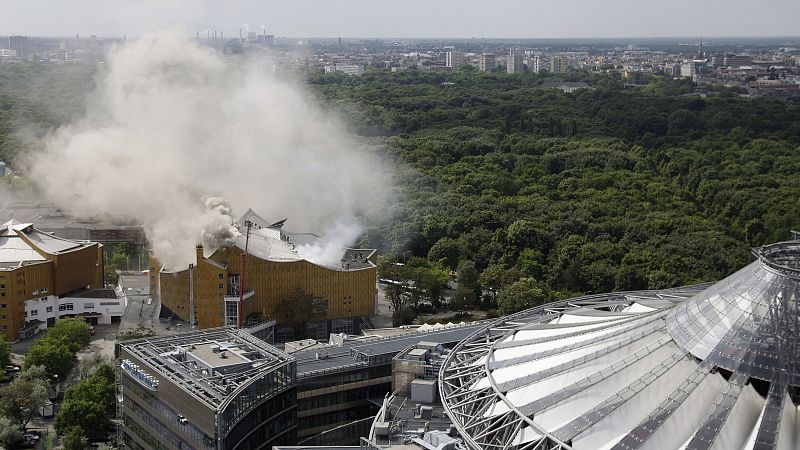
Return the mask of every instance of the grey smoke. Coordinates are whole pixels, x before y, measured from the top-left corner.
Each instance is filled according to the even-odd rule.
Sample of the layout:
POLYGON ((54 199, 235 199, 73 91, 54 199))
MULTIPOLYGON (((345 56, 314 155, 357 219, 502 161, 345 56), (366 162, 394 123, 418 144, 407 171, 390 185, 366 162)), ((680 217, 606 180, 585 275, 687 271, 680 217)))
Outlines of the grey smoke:
MULTIPOLYGON (((348 136, 339 120, 320 108, 300 84, 275 74, 271 61, 230 59, 170 32, 159 32, 111 50, 86 117, 51 134, 29 164, 31 174, 49 199, 70 210, 99 212, 114 218, 140 221, 156 254, 170 267, 183 267, 193 259, 195 242, 208 244, 232 242, 237 231, 232 228, 233 216, 252 208, 268 220, 288 217, 287 229, 320 233, 327 243, 341 248, 353 244, 363 230, 363 215, 384 204, 388 177, 382 162, 371 151, 348 136)), ((303 249, 309 257, 331 253, 320 249, 303 249)))

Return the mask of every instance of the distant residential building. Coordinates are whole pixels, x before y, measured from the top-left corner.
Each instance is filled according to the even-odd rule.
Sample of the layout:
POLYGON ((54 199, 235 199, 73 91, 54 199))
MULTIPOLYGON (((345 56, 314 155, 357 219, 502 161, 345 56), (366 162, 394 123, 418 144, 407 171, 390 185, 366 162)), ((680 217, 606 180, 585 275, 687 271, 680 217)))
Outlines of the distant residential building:
POLYGON ((548 71, 550 66, 549 65, 549 60, 543 56, 537 55, 532 55, 527 58, 526 63, 530 72, 539 73, 542 71, 548 71))
POLYGON ((788 82, 780 80, 756 80, 748 84, 748 93, 752 96, 775 97, 779 98, 800 97, 800 84, 788 82))
POLYGON ((681 77, 693 77, 698 74, 703 73, 705 65, 705 61, 699 60, 695 60, 689 61, 681 65, 681 77))
POLYGON ((10 49, 0 49, 0 58, 11 58, 16 57, 16 50, 10 49))
POLYGON ((457 69, 465 64, 465 56, 463 51, 454 50, 446 52, 446 67, 457 69))
POLYGON ((680 78, 681 76, 681 65, 676 63, 671 66, 671 76, 674 78, 680 78))
POLYGON ((550 71, 557 74, 566 73, 569 69, 569 59, 565 56, 555 56, 551 59, 550 66, 550 71))
POLYGON ((496 69, 496 58, 495 54, 491 53, 481 53, 479 60, 479 71, 490 71, 496 69))
POLYGON ((520 73, 524 72, 524 68, 523 59, 522 55, 510 54, 507 58, 507 66, 506 64, 507 73, 511 74, 516 73, 520 73))
POLYGON ((354 75, 358 76, 363 74, 365 69, 365 65, 351 64, 334 64, 325 66, 325 73, 341 72, 349 75, 354 75))
POLYGON ((15 51, 18 58, 27 60, 29 56, 28 39, 26 36, 11 36, 8 38, 9 42, 8 48, 15 51))

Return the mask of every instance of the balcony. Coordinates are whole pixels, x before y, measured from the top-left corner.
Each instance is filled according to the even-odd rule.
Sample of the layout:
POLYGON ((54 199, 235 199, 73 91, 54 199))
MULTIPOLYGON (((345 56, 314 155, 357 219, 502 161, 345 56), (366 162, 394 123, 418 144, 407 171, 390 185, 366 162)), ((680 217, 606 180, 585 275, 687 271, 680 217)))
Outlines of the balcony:
MULTIPOLYGON (((239 302, 239 291, 232 291, 227 294, 224 298, 224 302, 239 302)), ((244 301, 254 296, 255 292, 252 288, 247 290, 245 290, 242 299, 244 301)))

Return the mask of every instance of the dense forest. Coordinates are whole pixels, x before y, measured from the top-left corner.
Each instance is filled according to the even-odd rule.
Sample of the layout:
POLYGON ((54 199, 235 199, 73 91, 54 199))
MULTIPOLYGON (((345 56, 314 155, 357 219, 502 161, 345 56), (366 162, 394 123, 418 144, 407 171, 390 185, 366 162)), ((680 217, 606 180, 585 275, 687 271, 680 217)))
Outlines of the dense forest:
POLYGON ((587 292, 669 287, 719 279, 750 261, 749 247, 789 237, 789 231, 800 224, 800 102, 741 97, 733 91, 703 98, 683 95, 691 91, 691 82, 655 78, 645 88, 629 89, 615 76, 573 72, 566 79, 587 81, 593 87, 570 93, 540 87, 552 75, 483 73, 467 70, 449 73, 402 72, 372 71, 359 78, 324 73, 310 79, 321 100, 348 119, 353 132, 385 144, 385 153, 396 162, 400 200, 390 208, 391 220, 370 230, 367 240, 401 262, 410 253, 453 270, 473 266, 480 276, 463 278, 478 296, 488 291, 500 291, 502 313, 532 304, 524 298, 549 298, 587 292))
MULTIPOLYGON (((387 261, 409 262, 402 273, 390 273, 396 278, 439 280, 427 292, 432 299, 439 295, 441 272, 454 271, 471 293, 462 300, 493 308, 496 300, 504 313, 552 298, 586 292, 669 287, 719 279, 750 261, 749 247, 787 238, 791 229, 800 226, 800 101, 742 97, 729 90, 705 98, 690 96, 691 82, 655 77, 644 87, 630 87, 613 75, 577 71, 564 75, 484 73, 465 68, 452 73, 369 70, 360 78, 319 72, 308 75, 309 86, 325 108, 342 117, 352 132, 379 149, 394 166, 397 195, 379 222, 370 224, 363 245, 377 246, 385 256, 382 273, 399 270, 387 261), (569 93, 541 87, 543 82, 556 79, 588 82, 592 88, 569 93)), ((36 134, 82 112, 82 98, 92 89, 94 68, 86 66, 0 65, 0 160, 12 161, 23 147, 18 132, 22 123, 36 134), (43 106, 56 101, 58 108, 43 106)))

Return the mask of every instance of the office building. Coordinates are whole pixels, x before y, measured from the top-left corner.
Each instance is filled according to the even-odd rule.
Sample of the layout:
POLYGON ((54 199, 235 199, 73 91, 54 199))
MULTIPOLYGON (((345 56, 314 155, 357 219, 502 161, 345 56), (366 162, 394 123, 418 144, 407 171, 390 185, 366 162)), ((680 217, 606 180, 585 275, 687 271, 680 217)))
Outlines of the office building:
POLYGON ((479 60, 479 71, 493 71, 496 67, 496 59, 495 54, 491 53, 481 53, 479 60))
MULTIPOLYGON (((409 348, 432 348, 441 352, 453 346, 482 327, 483 322, 449 326, 420 327, 418 331, 393 329, 388 331, 402 331, 398 335, 382 337, 375 335, 361 336, 342 340, 341 336, 332 335, 330 344, 317 345, 292 354, 297 363, 298 443, 311 445, 354 444, 363 436, 367 436, 380 404, 380 400, 393 391, 398 356, 407 353, 409 348)), ((422 368, 421 373, 438 373, 438 369, 422 368)), ((407 375, 404 380, 411 381, 407 375)))
POLYGON ((110 322, 112 316, 119 317, 124 307, 112 291, 98 290, 103 287, 103 262, 102 245, 93 242, 68 240, 51 235, 36 228, 30 223, 20 223, 13 220, 5 223, 0 228, 0 332, 9 341, 28 338, 64 316, 78 316, 97 321, 110 322))
POLYGON ((450 51, 446 52, 446 67, 454 69, 458 69, 465 64, 465 56, 463 51, 455 50, 450 51))
POLYGON ((800 434, 800 241, 794 240, 753 249, 757 260, 717 283, 657 291, 627 292, 593 295, 553 303, 520 312, 490 324, 457 345, 448 356, 439 375, 440 392, 446 411, 469 449, 796 449, 800 434))
POLYGON ((243 450, 270 449, 274 445, 294 443, 297 429, 296 422, 295 362, 293 358, 245 332, 232 329, 217 329, 171 336, 150 338, 120 343, 119 350, 122 403, 119 411, 125 447, 137 450, 184 449, 215 450, 243 450))
POLYGON ((310 233, 293 233, 283 230, 284 221, 273 223, 266 221, 253 212, 249 211, 238 221, 241 234, 231 246, 208 250, 207 257, 202 246, 196 247, 196 260, 192 267, 177 269, 159 266, 157 258, 150 258, 151 292, 160 298, 162 314, 194 322, 200 329, 272 320, 276 320, 280 326, 278 340, 286 341, 302 338, 292 333, 302 321, 308 338, 326 339, 329 333, 358 333, 362 317, 374 315, 376 300, 377 252, 373 249, 342 249, 340 262, 335 265, 326 265, 309 261, 298 254, 295 246, 319 244, 319 237, 310 233), (249 221, 251 225, 248 239, 246 225, 249 221), (242 263, 246 246, 247 250, 246 264, 242 263))

